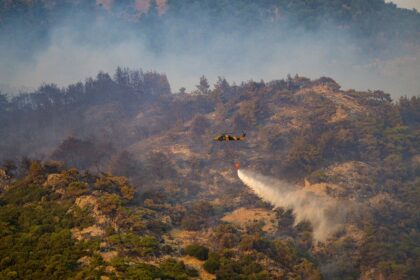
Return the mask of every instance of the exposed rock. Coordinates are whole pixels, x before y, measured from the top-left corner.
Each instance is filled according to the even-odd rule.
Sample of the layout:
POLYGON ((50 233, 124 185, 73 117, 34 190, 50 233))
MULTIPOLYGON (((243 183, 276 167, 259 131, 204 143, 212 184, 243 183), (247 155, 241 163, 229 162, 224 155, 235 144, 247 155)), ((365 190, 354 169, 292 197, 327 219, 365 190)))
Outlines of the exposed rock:
POLYGON ((54 189, 61 188, 63 188, 68 185, 69 181, 67 177, 67 175, 63 174, 56 173, 54 174, 49 174, 46 181, 44 182, 43 186, 48 187, 50 187, 54 189))
POLYGON ((96 225, 93 225, 80 230, 80 229, 75 228, 71 230, 72 232, 73 237, 78 240, 88 239, 94 237, 99 237, 104 236, 105 232, 102 228, 96 225))
POLYGON ((329 122, 331 123, 335 123, 343 121, 348 119, 349 117, 348 113, 346 111, 342 106, 338 106, 336 109, 336 113, 332 116, 329 122))
POLYGON ((118 256, 118 252, 116 251, 110 251, 106 252, 100 252, 100 254, 104 260, 108 262, 112 260, 114 258, 118 256))
POLYGON ((93 259, 89 256, 84 256, 77 260, 78 264, 79 263, 83 266, 89 266, 92 260, 93 259))
POLYGON ((109 220, 100 210, 99 211, 97 198, 92 195, 83 195, 85 196, 81 196, 76 199, 75 203, 78 207, 83 208, 90 207, 92 212, 91 213, 96 220, 96 224, 104 224, 110 221, 109 220))
POLYGON ((7 175, 5 171, 6 170, 0 169, 0 193, 6 190, 10 187, 9 182, 10 178, 7 175))

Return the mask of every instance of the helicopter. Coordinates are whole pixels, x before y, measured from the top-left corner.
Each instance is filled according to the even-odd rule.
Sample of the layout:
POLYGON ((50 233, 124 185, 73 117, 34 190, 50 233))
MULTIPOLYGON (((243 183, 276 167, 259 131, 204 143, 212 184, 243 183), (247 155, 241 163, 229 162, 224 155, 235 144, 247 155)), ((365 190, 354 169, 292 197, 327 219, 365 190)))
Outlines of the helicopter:
POLYGON ((214 141, 240 141, 245 140, 246 136, 246 133, 242 133, 242 135, 238 136, 231 135, 226 133, 224 133, 220 135, 213 138, 214 141))

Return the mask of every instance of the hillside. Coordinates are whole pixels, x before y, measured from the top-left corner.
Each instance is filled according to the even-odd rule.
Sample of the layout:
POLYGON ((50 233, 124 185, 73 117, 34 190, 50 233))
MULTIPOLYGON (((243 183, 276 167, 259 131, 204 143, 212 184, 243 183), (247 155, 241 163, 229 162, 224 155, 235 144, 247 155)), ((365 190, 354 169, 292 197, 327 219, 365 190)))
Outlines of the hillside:
POLYGON ((235 1, 183 0, 123 1, 119 2, 109 1, 52 1, 38 0, 34 1, 4 1, 0 6, 0 18, 3 27, 19 23, 19 27, 32 26, 42 34, 48 31, 65 16, 70 15, 80 17, 95 15, 106 15, 121 21, 132 21, 135 25, 141 23, 157 27, 170 18, 190 16, 190 20, 199 24, 214 22, 227 26, 234 27, 244 24, 249 27, 253 24, 267 24, 280 25, 286 20, 291 20, 296 24, 301 24, 308 28, 321 28, 323 23, 332 21, 344 29, 349 28, 361 35, 367 36, 384 32, 390 35, 406 38, 419 39, 411 32, 420 32, 415 28, 419 21, 419 15, 417 11, 397 8, 395 4, 379 0, 360 1, 356 0, 336 0, 296 1, 288 0, 274 1, 270 0, 254 2, 245 0, 235 1), (233 14, 236 19, 232 19, 233 14))
MULTIPOLYGON (((328 32, 349 33, 363 53, 394 55, 395 47, 400 47, 399 55, 412 49, 412 44, 419 45, 419 35, 420 15, 417 11, 397 8, 394 4, 378 0, 358 1, 339 0, 295 1, 288 0, 276 1, 205 1, 190 0, 186 1, 168 0, 114 1, 3 1, 0 5, 0 35, 3 40, 1 46, 5 48, 14 47, 16 54, 29 58, 42 51, 54 37, 54 31, 58 27, 61 33, 67 29, 84 27, 87 31, 93 29, 101 35, 101 39, 96 43, 103 45, 116 41, 121 41, 128 35, 142 38, 158 53, 167 47, 176 49, 180 47, 177 43, 191 44, 202 40, 209 42, 215 39, 217 34, 227 34, 238 38, 261 29, 274 31, 272 36, 286 37, 301 36, 302 29, 311 31, 324 30, 328 32), (101 20, 110 18, 113 25, 101 25, 101 20), (134 28, 137 32, 130 32, 134 28), (107 34, 112 34, 112 39, 107 34)), ((92 38, 86 37, 88 33, 75 37, 85 44, 92 43, 92 38)))
POLYGON ((30 272, 42 279, 45 272, 57 279, 100 277, 132 279, 195 279, 321 279, 415 279, 418 274, 419 211, 420 103, 418 97, 406 98, 393 102, 388 95, 380 91, 371 92, 345 91, 333 80, 325 77, 313 80, 298 76, 280 80, 230 84, 221 77, 212 89, 203 76, 195 91, 172 94, 165 75, 118 68, 113 77, 105 73, 64 89, 45 84, 35 92, 10 99, 0 98, 1 145, 0 196, 2 232, 0 274, 4 278, 27 278, 30 272), (318 194, 338 201, 349 210, 342 229, 322 242, 314 241, 312 223, 304 222, 294 226, 293 212, 275 209, 263 202, 239 181, 233 167, 234 162, 240 162, 243 168, 286 181, 303 191, 318 194), (212 142, 213 136, 225 132, 240 133, 247 132, 246 142, 212 142))

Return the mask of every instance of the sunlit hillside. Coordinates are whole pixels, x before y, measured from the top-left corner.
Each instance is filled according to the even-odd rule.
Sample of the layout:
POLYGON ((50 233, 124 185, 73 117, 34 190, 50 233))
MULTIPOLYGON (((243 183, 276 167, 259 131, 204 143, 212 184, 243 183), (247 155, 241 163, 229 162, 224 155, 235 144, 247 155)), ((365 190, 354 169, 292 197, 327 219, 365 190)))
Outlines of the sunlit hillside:
POLYGON ((34 93, 17 97, 9 101, 3 97, 1 110, 2 132, 1 203, 2 277, 28 278, 30 274, 42 279, 47 274, 59 279, 65 277, 85 279, 91 277, 146 279, 187 279, 192 278, 215 279, 269 279, 310 278, 415 279, 417 274, 419 154, 419 98, 402 98, 394 102, 383 92, 341 91, 339 85, 330 78, 311 80, 299 76, 268 82, 248 82, 233 86, 222 77, 212 88, 203 76, 194 92, 171 94, 166 77, 159 74, 118 69, 113 78, 102 72, 97 77, 61 90, 52 86, 44 86, 34 93), (276 200, 280 208, 274 209, 238 179, 234 166, 238 161, 243 169, 271 177, 264 185, 276 188, 275 180, 283 180, 298 198, 302 193, 306 201, 317 208, 302 204, 283 202, 276 200), (339 221, 326 212, 315 217, 298 218, 302 211, 322 211, 327 203, 336 203, 341 212, 339 221), (240 134, 246 132, 245 141, 219 142, 212 139, 222 133, 240 134))
POLYGON ((7 279, 259 280, 324 279, 396 280, 419 279, 420 268, 420 12, 383 0, 117 0, 2 0, 0 4, 0 280, 7 279))

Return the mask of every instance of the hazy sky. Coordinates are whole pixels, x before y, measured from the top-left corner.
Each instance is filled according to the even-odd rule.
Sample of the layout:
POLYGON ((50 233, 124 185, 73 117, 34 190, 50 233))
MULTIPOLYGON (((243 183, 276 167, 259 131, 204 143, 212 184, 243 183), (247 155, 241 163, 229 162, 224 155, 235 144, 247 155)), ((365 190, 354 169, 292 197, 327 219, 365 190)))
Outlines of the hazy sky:
MULTIPOLYGON (((157 31, 153 31, 153 41, 134 25, 114 17, 108 17, 98 14, 93 21, 87 18, 69 13, 63 15, 57 23, 48 30, 48 40, 39 39, 38 45, 42 46, 32 53, 25 51, 26 47, 16 47, 12 44, 2 44, 0 35, 0 91, 8 93, 16 93, 24 87, 35 89, 44 82, 57 84, 61 87, 83 80, 102 71, 112 74, 117 66, 128 67, 134 69, 153 70, 167 74, 173 93, 183 86, 192 91, 202 75, 206 75, 212 85, 220 75, 233 82, 264 79, 266 81, 285 78, 288 74, 298 74, 313 79, 323 76, 333 77, 344 89, 353 88, 357 90, 383 90, 391 94, 394 98, 403 95, 417 95, 420 91, 420 80, 418 76, 420 69, 420 49, 418 45, 409 45, 410 50, 400 49, 401 44, 386 40, 386 55, 376 56, 370 52, 350 33, 327 24, 316 30, 309 30, 299 27, 292 29, 280 25, 275 30, 254 27, 252 32, 244 32, 248 29, 212 32, 213 26, 204 21, 191 25, 189 18, 179 17, 169 18, 157 31), (23 59, 21 53, 28 54, 23 59)), ((410 4, 420 6, 420 0, 393 0, 401 5, 410 4)), ((108 0, 96 0, 105 6, 118 1, 108 0)), ((144 3, 140 0, 135 3, 144 3)))
POLYGON ((392 2, 396 4, 398 6, 402 8, 412 9, 413 8, 418 9, 416 10, 420 11, 420 0, 386 0, 386 2, 392 2))

